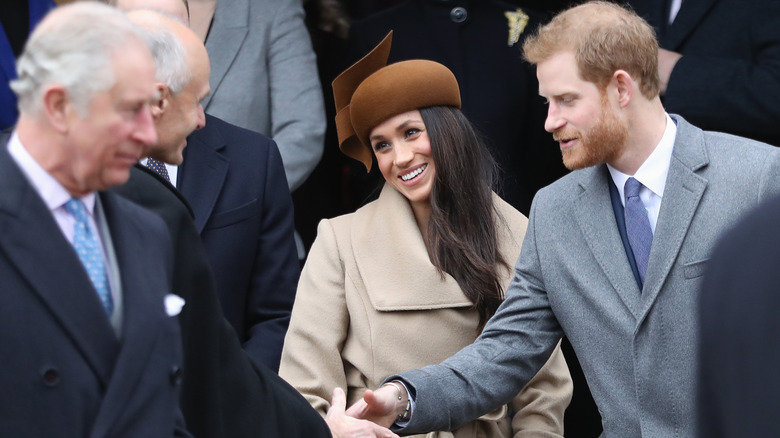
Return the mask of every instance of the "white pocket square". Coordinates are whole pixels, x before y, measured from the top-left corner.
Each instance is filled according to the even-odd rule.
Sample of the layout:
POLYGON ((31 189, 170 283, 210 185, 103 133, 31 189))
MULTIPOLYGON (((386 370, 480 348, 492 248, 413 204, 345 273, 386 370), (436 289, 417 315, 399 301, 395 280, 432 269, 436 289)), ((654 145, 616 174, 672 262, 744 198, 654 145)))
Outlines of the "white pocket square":
POLYGON ((175 316, 179 314, 185 304, 185 300, 179 296, 174 294, 167 294, 164 299, 164 303, 166 312, 168 316, 175 316))

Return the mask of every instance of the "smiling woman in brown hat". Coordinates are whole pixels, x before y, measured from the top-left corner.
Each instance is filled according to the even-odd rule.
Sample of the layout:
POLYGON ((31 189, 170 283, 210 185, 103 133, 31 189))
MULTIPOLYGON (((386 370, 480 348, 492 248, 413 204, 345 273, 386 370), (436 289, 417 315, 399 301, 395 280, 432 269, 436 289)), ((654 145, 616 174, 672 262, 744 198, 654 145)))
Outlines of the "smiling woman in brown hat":
MULTIPOLYGON (((491 191, 495 164, 460 109, 460 92, 454 75, 443 65, 421 59, 386 65, 392 33, 370 53, 340 75, 333 83, 337 112, 336 120, 341 150, 370 169, 374 158, 386 182, 379 199, 350 214, 320 222, 316 239, 302 273, 282 357, 280 375, 298 389, 324 416, 335 388, 346 388, 348 405, 361 398, 366 389, 375 389, 388 375, 442 361, 473 341, 501 302, 524 236, 528 220, 491 191)), ((571 397, 572 383, 559 347, 534 379, 506 406, 450 432, 435 432, 427 437, 547 437, 563 435, 563 414, 571 397)))

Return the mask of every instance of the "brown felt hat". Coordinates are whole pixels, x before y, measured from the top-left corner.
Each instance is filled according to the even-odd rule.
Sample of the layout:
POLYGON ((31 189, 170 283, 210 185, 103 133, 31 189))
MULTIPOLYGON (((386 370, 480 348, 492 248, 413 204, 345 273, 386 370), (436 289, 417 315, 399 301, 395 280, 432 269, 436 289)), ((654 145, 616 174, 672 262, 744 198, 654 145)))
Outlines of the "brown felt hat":
POLYGON ((459 88, 456 78, 448 68, 438 63, 427 60, 411 60, 386 65, 389 54, 392 38, 392 30, 372 51, 338 76, 332 83, 337 113, 335 118, 340 148, 346 155, 363 163, 369 171, 373 162, 369 138, 371 130, 389 118, 408 111, 425 107, 442 105, 460 108, 461 104, 459 88))

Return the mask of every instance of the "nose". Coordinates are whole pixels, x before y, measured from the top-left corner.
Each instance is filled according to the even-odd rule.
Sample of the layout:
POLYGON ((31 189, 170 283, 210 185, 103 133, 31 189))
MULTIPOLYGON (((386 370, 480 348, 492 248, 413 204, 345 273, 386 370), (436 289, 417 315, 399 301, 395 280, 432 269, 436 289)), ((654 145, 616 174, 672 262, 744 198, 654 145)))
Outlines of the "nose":
POLYGON ((404 168, 408 166, 412 161, 414 157, 414 153, 411 147, 401 142, 394 147, 395 152, 394 164, 400 168, 404 168))
POLYGON ((204 127, 206 123, 205 118, 205 113, 203 109, 202 104, 198 104, 198 116, 197 121, 196 130, 200 129, 204 127))
POLYGON ((155 144, 158 139, 151 112, 149 107, 147 105, 140 113, 137 120, 137 126, 133 133, 133 138, 137 141, 145 145, 155 144))
POLYGON ((546 131, 552 133, 561 128, 565 123, 564 119, 560 115, 556 106, 551 102, 548 107, 548 111, 544 126, 546 131))

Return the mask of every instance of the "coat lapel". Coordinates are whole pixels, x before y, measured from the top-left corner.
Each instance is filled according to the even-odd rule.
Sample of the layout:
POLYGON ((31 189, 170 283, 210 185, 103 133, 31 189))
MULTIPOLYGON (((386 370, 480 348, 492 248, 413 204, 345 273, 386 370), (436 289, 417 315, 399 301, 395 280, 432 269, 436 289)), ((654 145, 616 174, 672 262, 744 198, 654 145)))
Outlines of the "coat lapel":
POLYGON ((644 289, 642 296, 642 318, 646 315, 657 297, 678 256, 696 210, 707 187, 707 181, 695 173, 709 163, 703 133, 677 116, 671 116, 677 121, 677 132, 670 166, 650 255, 644 289))
POLYGON ((118 207, 116 195, 104 192, 101 197, 114 246, 122 284, 124 313, 122 345, 117 358, 113 376, 104 398, 95 428, 91 436, 108 436, 111 431, 98 429, 112 427, 121 415, 127 402, 132 398, 127 395, 135 393, 149 360, 162 319, 166 318, 162 297, 170 288, 170 284, 155 284, 143 270, 144 263, 139 262, 138 256, 148 252, 137 236, 144 232, 144 225, 129 217, 124 210, 118 207))
POLYGON ((3 251, 30 285, 33 293, 37 295, 62 326, 91 367, 104 388, 110 380, 119 344, 96 292, 74 250, 62 233, 48 208, 27 181, 4 147, 0 147, 0 202, 0 251, 3 251))
POLYGON ((704 19, 709 11, 719 0, 684 0, 680 9, 675 19, 672 24, 668 26, 665 34, 661 39, 660 43, 661 47, 674 51, 679 49, 691 32, 696 29, 700 21, 704 19))
MULTIPOLYGON (((206 43, 210 59, 211 70, 210 81, 211 92, 203 101, 203 108, 207 110, 212 97, 217 91, 233 61, 239 52, 248 32, 249 26, 248 22, 250 13, 250 7, 249 0, 220 0, 217 4, 214 20, 220 20, 226 23, 219 26, 213 26, 206 43)), ((266 67, 258 65, 258 69, 266 67)))
POLYGON ((374 308, 381 311, 433 309, 472 306, 471 301, 464 295, 454 279, 447 273, 440 274, 432 264, 408 201, 387 183, 382 190, 378 201, 358 211, 353 223, 351 240, 358 270, 374 308))
POLYGON ((207 122, 205 127, 195 132, 188 137, 188 145, 184 151, 184 160, 179 170, 180 174, 178 188, 189 202, 195 217, 194 221, 198 232, 202 232, 212 213, 225 181, 229 166, 229 159, 222 155, 219 151, 225 147, 226 143, 215 126, 208 121, 211 116, 207 116, 207 122))
POLYGON ((640 316, 640 309, 639 302, 640 292, 632 272, 619 232, 611 202, 608 185, 610 176, 605 165, 600 165, 583 171, 580 186, 583 192, 576 198, 574 207, 576 218, 585 240, 592 254, 622 301, 635 317, 640 316))

